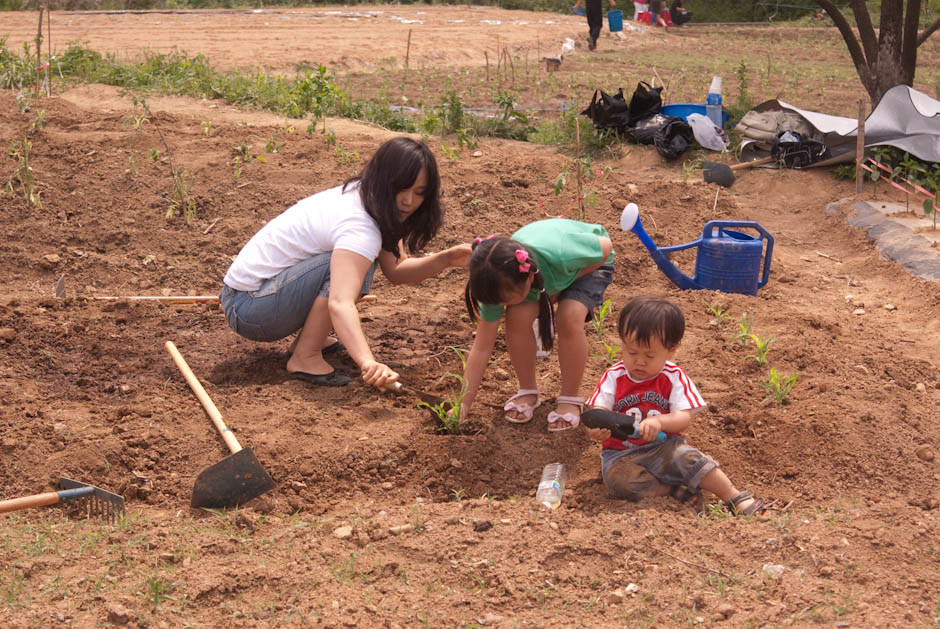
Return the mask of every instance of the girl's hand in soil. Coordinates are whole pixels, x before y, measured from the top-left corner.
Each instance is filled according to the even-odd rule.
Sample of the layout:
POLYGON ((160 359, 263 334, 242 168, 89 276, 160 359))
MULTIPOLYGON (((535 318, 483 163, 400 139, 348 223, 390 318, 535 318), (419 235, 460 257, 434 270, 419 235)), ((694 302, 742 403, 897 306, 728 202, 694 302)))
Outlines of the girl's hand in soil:
POLYGON ((662 423, 657 416, 651 416, 641 421, 638 427, 638 431, 643 439, 647 441, 654 441, 662 430, 662 423))
POLYGON ((601 442, 605 441, 611 437, 611 431, 607 429, 603 428, 585 428, 587 436, 591 439, 595 441, 601 442))
POLYGON ((399 374, 391 369, 386 365, 373 360, 367 360, 361 366, 361 376, 364 382, 377 387, 381 392, 385 392, 389 388, 399 379, 399 374))

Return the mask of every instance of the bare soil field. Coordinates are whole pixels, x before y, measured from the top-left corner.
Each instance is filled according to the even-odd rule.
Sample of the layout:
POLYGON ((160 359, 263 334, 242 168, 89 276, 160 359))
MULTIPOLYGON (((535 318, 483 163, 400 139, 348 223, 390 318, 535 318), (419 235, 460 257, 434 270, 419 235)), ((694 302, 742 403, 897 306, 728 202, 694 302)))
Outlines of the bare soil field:
MULTIPOLYGON (((881 257, 864 233, 847 226, 855 188, 824 171, 740 170, 733 188, 719 190, 644 147, 628 146, 595 164, 612 170, 591 185, 599 203, 587 207, 585 220, 607 225, 617 252, 615 279, 607 294, 617 310, 634 294, 667 294, 685 310, 689 327, 678 359, 710 405, 688 430, 688 440, 716 458, 734 481, 772 503, 767 518, 731 518, 714 503, 703 517, 665 497, 636 504, 609 499, 599 477, 599 448, 579 430, 549 434, 544 420, 560 387, 556 354, 540 362, 540 387, 546 399, 529 425, 508 424, 498 408, 518 387, 502 344, 486 377, 470 430, 460 435, 437 434, 426 410, 356 382, 338 389, 313 388, 285 374, 288 343, 253 344, 228 331, 217 306, 98 300, 115 295, 217 294, 231 258, 259 227, 297 200, 352 176, 390 132, 344 120, 329 120, 337 145, 298 122, 209 101, 151 96, 148 122, 133 125, 141 110, 115 88, 93 84, 36 99, 21 113, 13 91, 0 91, 0 138, 31 140, 30 162, 43 207, 3 195, 0 253, 0 499, 49 491, 62 475, 117 492, 127 499, 127 516, 114 527, 52 507, 6 515, 0 527, 0 625, 7 627, 71 626, 578 627, 935 627, 940 624, 938 362, 940 351, 940 289, 881 257), (776 238, 770 281, 756 296, 679 290, 660 272, 634 235, 618 230, 618 217, 627 200, 638 203, 647 230, 660 246, 695 240, 709 219, 756 220, 776 238), (278 488, 237 510, 207 512, 188 508, 194 477, 229 453, 164 349, 167 339, 177 345, 244 446, 251 446, 278 488), (166 218, 171 184, 164 139, 175 161, 192 171, 196 219, 166 218), (541 469, 552 460, 565 462, 570 476, 561 509, 545 512, 533 500, 541 469), (745 314, 759 338, 775 337, 764 366, 734 337, 745 314), (770 369, 799 376, 786 404, 777 405, 760 384, 770 369), (234 173, 232 148, 245 141, 256 155, 275 136, 280 148, 234 173), (45 128, 32 130, 29 121, 44 110, 45 128), (65 276, 66 297, 55 298, 54 286, 65 276), (717 321, 708 304, 728 309, 717 321)), ((170 43, 233 67, 291 69, 301 62, 326 62, 357 86, 390 55, 384 43, 413 29, 411 76, 483 77, 480 63, 496 34, 519 47, 585 35, 581 19, 489 9, 386 7, 370 18, 319 18, 291 10, 263 14, 70 15, 91 48, 129 55, 138 48, 162 49, 170 43), (445 30, 459 19, 471 35, 457 46, 445 30), (258 40, 258 15, 281 30, 258 40), (334 38, 310 33, 325 19, 334 38)), ((552 147, 490 139, 452 159, 432 136, 442 173, 447 225, 429 248, 434 251, 493 232, 506 234, 549 213, 576 217, 572 188, 554 195, 555 178, 569 159, 552 147)), ((440 395, 450 391, 460 364, 453 348, 469 348, 473 332, 463 308, 464 271, 451 270, 416 287, 392 286, 378 274, 374 301, 361 304, 364 327, 378 357, 399 369, 405 382, 440 395)), ((582 46, 531 94, 586 103, 584 90, 564 83, 572 66, 689 55, 718 40, 714 31, 689 29, 620 42, 607 37, 593 58, 582 46)), ((859 88, 843 76, 828 83, 829 113, 852 114, 859 88)), ((1 14, 10 47, 35 27, 33 14, 1 14)), ((813 103, 790 96, 781 85, 758 94, 818 108, 819 90, 804 89, 813 103)), ((587 394, 607 364, 598 355, 590 360, 582 392, 587 394)), ((724 34, 726 48, 752 46, 746 31, 724 34)), ((866 189, 866 199, 905 200, 888 187, 866 189)), ((591 351, 619 341, 610 320, 591 351)), ((18 161, 6 157, 0 181, 13 177, 18 161)), ((694 253, 673 258, 690 275, 694 253)), ((623 86, 649 76, 625 70, 623 86)), ((759 37, 789 38, 768 28, 759 37)))

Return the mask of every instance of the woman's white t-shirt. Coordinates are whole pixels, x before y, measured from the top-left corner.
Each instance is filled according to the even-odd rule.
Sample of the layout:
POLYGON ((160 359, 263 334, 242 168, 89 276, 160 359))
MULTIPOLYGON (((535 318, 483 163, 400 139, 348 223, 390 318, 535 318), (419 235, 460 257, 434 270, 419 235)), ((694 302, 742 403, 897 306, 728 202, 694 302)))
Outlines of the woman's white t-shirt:
POLYGON ((299 262, 320 254, 339 249, 352 251, 374 262, 381 249, 381 233, 375 221, 366 211, 362 204, 357 183, 352 183, 344 192, 340 186, 323 191, 300 201, 269 222, 246 243, 226 273, 224 283, 235 290, 256 291, 267 280, 299 262))

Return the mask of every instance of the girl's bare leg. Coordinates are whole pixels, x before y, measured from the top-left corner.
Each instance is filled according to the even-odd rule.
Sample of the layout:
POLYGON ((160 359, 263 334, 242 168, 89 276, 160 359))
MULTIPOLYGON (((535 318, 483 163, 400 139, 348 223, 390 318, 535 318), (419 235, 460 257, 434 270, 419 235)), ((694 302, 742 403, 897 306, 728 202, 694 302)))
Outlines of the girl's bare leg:
MULTIPOLYGON (((519 383, 519 389, 538 389, 536 378, 535 362, 536 356, 536 342, 532 329, 533 322, 538 315, 538 304, 529 302, 507 307, 505 317, 506 329, 505 334, 507 347, 511 362, 516 372, 519 383)), ((519 397, 516 401, 521 404, 533 404, 537 401, 535 395, 519 397)), ((524 419, 521 412, 515 411, 508 411, 507 416, 517 420, 524 419)))
MULTIPOLYGON (((587 309, 582 303, 572 299, 565 299, 557 305, 555 322, 557 337, 559 362, 561 369, 561 396, 578 397, 587 360, 588 346, 584 328, 587 309)), ((558 413, 580 413, 579 406, 562 402, 558 407, 558 413)), ((551 427, 563 427, 566 422, 556 422, 551 427)))

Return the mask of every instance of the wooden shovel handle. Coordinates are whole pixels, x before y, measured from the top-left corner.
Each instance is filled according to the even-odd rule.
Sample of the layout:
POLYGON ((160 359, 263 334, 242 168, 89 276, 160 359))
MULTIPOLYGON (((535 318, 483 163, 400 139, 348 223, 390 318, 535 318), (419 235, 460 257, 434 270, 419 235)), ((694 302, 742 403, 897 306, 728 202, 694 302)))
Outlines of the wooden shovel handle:
POLYGON ((771 162, 775 159, 771 156, 765 156, 767 157, 760 158, 756 160, 730 165, 730 169, 734 171, 737 170, 741 170, 749 168, 760 165, 766 164, 771 162))
POLYGON ((58 492, 53 491, 35 495, 0 501, 0 513, 10 512, 28 508, 57 504, 59 500, 58 492))
POLYGON ((164 345, 194 393, 233 454, 240 451, 242 447, 230 429, 225 425, 221 414, 172 341, 167 341, 164 345))

